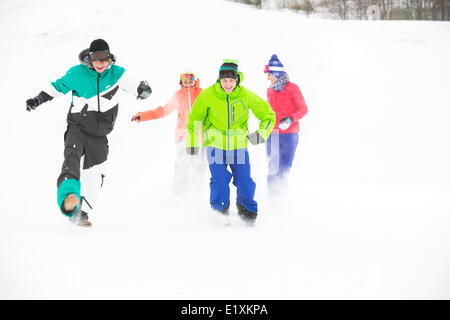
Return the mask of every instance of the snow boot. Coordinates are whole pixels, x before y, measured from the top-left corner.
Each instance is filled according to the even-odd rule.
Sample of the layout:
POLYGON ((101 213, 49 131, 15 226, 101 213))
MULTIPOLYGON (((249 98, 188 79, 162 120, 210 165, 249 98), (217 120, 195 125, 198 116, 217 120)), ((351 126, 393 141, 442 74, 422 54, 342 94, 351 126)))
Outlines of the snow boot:
POLYGON ((243 206, 239 204, 237 204, 238 211, 238 215, 247 225, 252 226, 254 225, 257 217, 257 213, 256 212, 252 212, 248 210, 243 206))
POLYGON ((92 227, 92 223, 88 220, 88 214, 85 212, 81 210, 81 206, 80 206, 76 213, 71 217, 68 219, 73 223, 81 227, 92 227))
POLYGON ((229 214, 229 209, 230 205, 227 206, 227 207, 221 210, 214 210, 218 213, 225 216, 229 216, 230 212, 229 214))

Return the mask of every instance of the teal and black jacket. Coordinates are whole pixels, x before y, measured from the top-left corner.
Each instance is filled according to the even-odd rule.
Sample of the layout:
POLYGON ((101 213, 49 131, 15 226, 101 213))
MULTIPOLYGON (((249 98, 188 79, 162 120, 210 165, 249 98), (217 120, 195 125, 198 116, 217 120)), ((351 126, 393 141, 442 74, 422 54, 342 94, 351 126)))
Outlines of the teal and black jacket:
POLYGON ((69 127, 65 135, 65 147, 63 168, 57 183, 58 187, 57 196, 58 205, 62 213, 68 216, 74 215, 80 207, 80 203, 73 212, 64 212, 62 205, 64 200, 71 192, 81 199, 80 168, 80 157, 84 155, 83 169, 87 169, 106 161, 108 150, 106 137, 113 129, 117 117, 119 104, 119 88, 124 90, 140 98, 146 98, 152 92, 146 81, 137 81, 128 77, 125 69, 112 63, 106 70, 99 74, 90 66, 88 61, 82 58, 83 51, 80 55, 80 64, 70 68, 64 76, 48 85, 37 97, 39 105, 56 97, 72 92, 72 99, 67 118, 69 127), (85 134, 78 134, 79 129, 85 134))
POLYGON ((113 130, 117 115, 119 106, 118 97, 119 88, 138 96, 138 89, 143 82, 129 79, 124 68, 113 64, 107 69, 101 73, 98 73, 87 64, 83 63, 69 69, 65 75, 59 79, 53 82, 45 89, 40 94, 41 103, 51 100, 57 96, 72 92, 72 100, 68 114, 67 119, 68 124, 77 126, 84 132, 96 136, 105 136, 113 130))

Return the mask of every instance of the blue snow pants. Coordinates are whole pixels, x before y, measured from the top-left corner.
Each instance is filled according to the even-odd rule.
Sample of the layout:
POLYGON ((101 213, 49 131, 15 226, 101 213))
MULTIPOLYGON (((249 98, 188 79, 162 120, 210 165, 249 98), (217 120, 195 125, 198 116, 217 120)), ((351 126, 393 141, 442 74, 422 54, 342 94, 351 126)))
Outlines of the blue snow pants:
POLYGON ((212 208, 216 210, 222 210, 228 207, 230 203, 230 192, 229 183, 233 177, 233 183, 237 189, 237 196, 236 203, 245 207, 248 211, 257 212, 257 203, 254 199, 256 185, 251 176, 248 149, 227 150, 217 149, 219 148, 207 147, 207 158, 211 174, 210 185, 210 203, 212 208), (226 169, 229 165, 231 173, 226 169))
POLYGON ((268 160, 269 171, 267 180, 269 187, 273 184, 278 182, 286 176, 290 172, 298 143, 298 133, 290 133, 280 134, 273 131, 266 143, 266 149, 268 160))

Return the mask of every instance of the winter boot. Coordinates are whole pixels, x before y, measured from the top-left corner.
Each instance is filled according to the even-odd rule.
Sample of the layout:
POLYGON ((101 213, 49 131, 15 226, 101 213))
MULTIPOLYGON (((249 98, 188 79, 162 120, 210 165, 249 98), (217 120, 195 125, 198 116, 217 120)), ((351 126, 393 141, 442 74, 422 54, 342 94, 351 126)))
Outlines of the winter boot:
POLYGON ((80 219, 78 223, 79 226, 84 227, 92 227, 92 223, 88 220, 88 214, 83 211, 81 211, 80 219))
POLYGON ((229 216, 230 212, 229 214, 229 206, 230 208, 229 204, 227 207, 221 210, 214 210, 217 212, 222 215, 227 216, 229 216))
POLYGON ((79 210, 71 217, 68 219, 73 223, 81 227, 92 227, 92 225, 90 221, 88 219, 88 214, 80 209, 82 207, 80 206, 79 210))
POLYGON ((248 211, 245 207, 239 204, 237 204, 238 211, 238 215, 247 225, 252 226, 254 225, 257 217, 257 213, 255 212, 248 211))

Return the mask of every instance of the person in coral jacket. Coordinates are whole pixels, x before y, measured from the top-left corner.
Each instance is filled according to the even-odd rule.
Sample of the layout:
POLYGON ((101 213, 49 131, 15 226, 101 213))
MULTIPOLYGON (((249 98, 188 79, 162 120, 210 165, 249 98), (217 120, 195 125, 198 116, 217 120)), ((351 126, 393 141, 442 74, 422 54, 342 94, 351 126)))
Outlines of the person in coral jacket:
POLYGON ((267 91, 267 97, 268 101, 276 115, 276 124, 273 131, 266 144, 266 150, 268 158, 269 168, 267 181, 268 183, 269 194, 273 195, 279 193, 287 183, 287 177, 292 165, 298 143, 299 135, 299 121, 307 114, 308 110, 304 99, 300 89, 296 84, 290 82, 289 77, 284 70, 284 66, 274 53, 270 59, 264 70, 271 85, 267 91))
POLYGON ((180 90, 176 91, 168 102, 163 106, 150 110, 138 113, 132 117, 132 121, 139 122, 153 120, 165 117, 169 115, 176 110, 178 115, 175 133, 176 148, 175 161, 175 168, 173 186, 173 191, 176 195, 180 195, 190 188, 186 188, 190 184, 196 186, 200 186, 205 173, 206 167, 203 150, 193 158, 187 156, 185 149, 186 126, 188 115, 195 101, 202 90, 200 86, 200 81, 191 69, 188 69, 180 75, 180 90))

